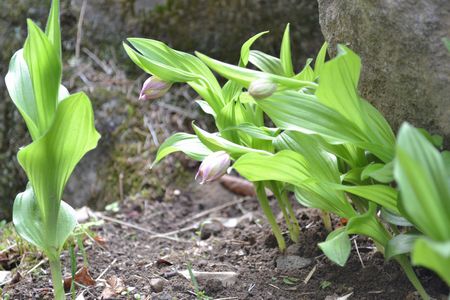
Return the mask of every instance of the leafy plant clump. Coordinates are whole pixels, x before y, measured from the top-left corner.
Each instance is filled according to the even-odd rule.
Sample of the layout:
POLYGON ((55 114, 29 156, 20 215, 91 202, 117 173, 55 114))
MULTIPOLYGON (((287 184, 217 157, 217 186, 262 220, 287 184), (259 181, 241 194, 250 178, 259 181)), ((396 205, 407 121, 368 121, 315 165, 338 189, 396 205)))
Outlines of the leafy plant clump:
POLYGON ((287 26, 282 42, 280 57, 275 57, 250 48, 254 41, 267 32, 257 34, 242 45, 240 61, 237 66, 221 62, 198 52, 195 56, 172 49, 160 41, 131 37, 124 46, 129 56, 139 67, 152 76, 141 92, 141 99, 155 99, 163 94, 175 83, 187 83, 203 98, 197 102, 204 112, 215 118, 217 132, 210 133, 192 124, 195 134, 177 133, 165 141, 158 151, 154 164, 171 153, 181 151, 195 160, 203 161, 197 176, 204 182, 216 179, 225 172, 229 164, 244 177, 255 184, 259 201, 277 239, 280 249, 284 251, 285 243, 267 200, 266 188, 272 190, 283 213, 292 240, 298 240, 298 224, 287 195, 293 191, 298 202, 305 206, 321 209, 324 213, 324 224, 332 229, 327 217, 331 213, 349 221, 346 225, 333 230, 319 246, 328 258, 339 265, 344 266, 351 252, 350 234, 366 235, 375 242, 378 250, 399 263, 423 299, 429 298, 409 262, 430 268, 450 284, 450 247, 448 234, 449 196, 449 152, 438 153, 443 139, 405 124, 396 138, 391 128, 380 112, 360 96, 357 89, 361 67, 360 58, 347 47, 339 45, 337 57, 325 62, 327 43, 323 46, 314 62, 310 58, 299 72, 294 69, 290 49, 289 26, 287 26), (221 87, 211 69, 229 80, 221 87), (270 118, 275 127, 268 127, 265 118, 270 118), (249 62, 258 70, 246 68, 249 62), (432 253, 427 261, 424 253, 432 253))
POLYGON ((94 126, 94 119, 92 107, 88 97, 83 93, 70 94, 61 83, 62 70, 61 49, 61 39, 59 15, 59 0, 53 0, 45 31, 44 33, 33 21, 28 20, 28 35, 23 48, 17 51, 12 58, 5 80, 11 98, 24 119, 33 142, 18 151, 18 160, 28 177, 29 182, 25 191, 16 196, 13 209, 13 223, 20 236, 43 251, 49 260, 53 282, 55 299, 64 299, 64 290, 62 285, 60 261, 59 256, 65 242, 77 224, 74 211, 68 204, 61 200, 64 188, 74 168, 87 151, 95 148, 100 137, 94 126))

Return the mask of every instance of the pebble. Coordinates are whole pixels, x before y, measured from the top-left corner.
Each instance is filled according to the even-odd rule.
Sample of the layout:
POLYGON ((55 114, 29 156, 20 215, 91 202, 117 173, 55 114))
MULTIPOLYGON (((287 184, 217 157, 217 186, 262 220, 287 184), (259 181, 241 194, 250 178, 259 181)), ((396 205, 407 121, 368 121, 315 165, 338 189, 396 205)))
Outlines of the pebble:
POLYGON ((311 265, 313 261, 311 258, 307 258, 295 255, 281 255, 283 256, 279 256, 276 260, 276 265, 278 270, 282 272, 286 272, 295 271, 299 270, 299 269, 307 267, 311 265))
POLYGON ((150 281, 150 286, 154 292, 158 293, 162 292, 167 282, 167 280, 162 278, 152 278, 150 281))
POLYGON ((205 240, 209 238, 210 236, 215 235, 217 236, 223 229, 223 224, 217 221, 212 221, 210 222, 204 223, 201 228, 200 236, 201 240, 205 240))

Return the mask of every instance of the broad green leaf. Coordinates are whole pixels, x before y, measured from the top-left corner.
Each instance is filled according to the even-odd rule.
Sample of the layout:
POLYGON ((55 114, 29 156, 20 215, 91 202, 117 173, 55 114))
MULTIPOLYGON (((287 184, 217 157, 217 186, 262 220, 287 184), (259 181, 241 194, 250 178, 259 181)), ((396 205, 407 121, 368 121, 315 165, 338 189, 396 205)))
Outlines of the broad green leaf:
POLYGON ((46 134, 29 145, 21 149, 18 153, 18 159, 20 164, 25 171, 30 181, 35 194, 37 204, 40 210, 42 219, 45 224, 50 236, 55 236, 57 228, 54 227, 57 221, 61 198, 63 190, 74 168, 84 154, 95 147, 100 136, 94 126, 93 112, 89 99, 82 93, 77 93, 65 99, 59 104, 52 124, 46 134))
POLYGON ((283 69, 284 73, 287 77, 291 77, 294 76, 293 66, 292 61, 291 47, 290 38, 290 26, 288 23, 287 25, 284 32, 282 41, 281 46, 280 59, 283 69))
POLYGON ((430 269, 434 271, 450 286, 450 242, 449 240, 441 242, 436 241, 423 237, 415 241, 414 247, 412 253, 412 260, 413 264, 425 267, 430 269))
POLYGON ((322 149, 321 145, 314 136, 292 131, 286 131, 277 136, 273 143, 278 150, 292 150, 302 155, 307 159, 309 172, 315 178, 332 183, 340 183, 340 175, 335 157, 322 149))
POLYGON ((128 55, 136 65, 137 65, 146 72, 155 75, 160 78, 167 81, 172 82, 184 82, 193 81, 199 79, 199 75, 181 70, 169 65, 165 65, 157 61, 154 61, 147 58, 131 48, 131 47, 124 43, 123 45, 128 55))
POLYGON ((413 246, 416 241, 420 236, 419 235, 409 234, 401 234, 392 238, 387 244, 385 248, 385 252, 384 255, 387 260, 388 260, 398 255, 410 253, 413 248, 413 246))
POLYGON ((248 64, 250 53, 250 49, 253 44, 257 39, 263 35, 268 33, 270 31, 265 31, 255 35, 249 39, 242 45, 240 53, 240 57, 239 66, 244 67, 248 64))
POLYGON ((177 133, 165 140, 165 141, 159 148, 154 161, 152 164, 152 167, 156 165, 160 161, 169 154, 180 151, 184 153, 191 158, 198 161, 202 161, 205 157, 212 153, 206 146, 202 144, 200 140, 194 135, 185 133, 177 133))
POLYGON ((23 57, 23 49, 16 52, 13 56, 10 63, 8 72, 5 77, 5 81, 10 97, 18 109, 25 121, 31 136, 33 140, 36 140, 40 135, 38 127, 39 122, 39 118, 31 80, 27 65, 23 57))
POLYGON ((313 207, 331 211, 345 217, 354 216, 354 210, 346 199, 343 192, 336 191, 323 184, 316 178, 312 177, 311 170, 308 159, 296 152, 289 150, 283 150, 273 155, 269 154, 250 153, 242 156, 234 163, 233 168, 237 170, 241 175, 251 181, 278 181, 287 183, 297 187, 296 193, 300 199, 298 200, 308 207, 313 207))
POLYGON ((361 173, 361 180, 365 180, 369 178, 369 177, 374 179, 379 182, 384 183, 389 183, 393 181, 394 180, 393 175, 393 166, 394 166, 393 162, 391 162, 387 164, 375 163, 368 165, 361 173))
POLYGON ((304 87, 311 87, 315 88, 317 85, 316 83, 307 81, 302 81, 277 75, 262 72, 248 69, 236 66, 218 61, 196 51, 197 58, 198 57, 207 65, 212 69, 224 77, 228 79, 233 80, 239 83, 247 89, 251 82, 255 80, 264 78, 269 80, 275 83, 288 88, 296 89, 304 87))
POLYGON ((407 227, 411 227, 414 225, 404 217, 398 214, 394 213, 383 207, 381 210, 381 218, 387 222, 395 225, 407 227))
POLYGON ((278 132, 278 131, 279 130, 270 128, 262 127, 258 127, 256 126, 252 123, 242 123, 236 126, 225 128, 222 132, 222 133, 227 131, 234 130, 245 132, 247 134, 257 139, 271 141, 275 139, 278 132))
POLYGON ((349 142, 356 142, 364 140, 364 135, 359 129, 337 112, 330 108, 318 102, 315 96, 293 91, 284 91, 275 93, 269 98, 258 100, 257 103, 263 110, 280 129, 291 130, 303 132, 308 134, 313 133, 319 134, 340 143, 349 142))
POLYGON ((58 98, 62 67, 58 54, 46 35, 30 20, 28 20, 28 35, 24 47, 23 55, 28 67, 32 82, 38 119, 36 126, 39 131, 39 136, 42 136, 49 128, 52 123, 58 102, 58 98))
POLYGON ((369 201, 369 210, 365 213, 361 215, 350 218, 347 225, 347 234, 358 234, 366 236, 378 242, 381 246, 385 247, 387 243, 390 239, 390 237, 386 230, 376 217, 376 209, 377 207, 375 203, 369 201))
POLYGON ((439 135, 433 135, 429 133, 426 129, 422 128, 417 128, 417 130, 419 130, 425 138, 437 148, 439 149, 442 148, 443 144, 443 137, 439 135))
POLYGON ((401 128, 398 135, 397 150, 394 171, 394 176, 399 186, 401 195, 399 203, 399 208, 410 221, 420 230, 431 238, 438 241, 446 241, 450 240, 450 220, 448 216, 450 215, 450 188, 447 177, 447 172, 443 158, 433 145, 416 129, 407 123, 404 123, 401 128))
POLYGON ((351 251, 351 243, 345 227, 342 227, 337 229, 332 232, 327 236, 326 241, 319 243, 318 246, 324 253, 329 259, 340 266, 344 266, 347 261, 351 251))
POLYGON ((385 185, 374 184, 374 185, 349 186, 345 185, 330 185, 330 187, 340 190, 342 190, 355 195, 361 197, 378 204, 390 210, 396 214, 400 214, 397 207, 397 191, 393 188, 389 186, 385 185))
MULTIPOLYGON (((378 152, 385 148, 382 160, 386 162, 393 158, 394 152, 394 136, 388 124, 381 114, 371 105, 366 101, 360 98, 357 90, 361 66, 360 58, 349 49, 339 44, 337 57, 327 62, 321 67, 320 76, 320 84, 316 91, 316 94, 320 102, 337 111, 359 128, 365 135, 365 141, 378 148, 377 152, 370 151, 379 156, 378 152)), ((358 146, 365 147, 364 143, 358 146)))
POLYGON ((319 77, 324 64, 328 48, 328 43, 326 42, 324 42, 316 58, 314 66, 314 79, 319 77))
POLYGON ((195 102, 199 105, 203 112, 204 112, 213 116, 214 117, 216 117, 216 114, 210 105, 206 101, 202 100, 196 100, 195 102))
POLYGON ((59 251, 77 224, 75 212, 71 206, 61 200, 61 204, 56 221, 57 222, 51 225, 56 230, 52 232, 46 231, 47 225, 41 214, 31 185, 28 185, 27 189, 22 193, 18 194, 14 202, 13 215, 13 222, 16 229, 20 236, 30 243, 34 245, 48 253, 60 252, 59 251))
POLYGON ((359 128, 365 128, 365 121, 367 118, 364 110, 361 109, 361 103, 357 89, 361 65, 360 58, 349 49, 339 44, 337 57, 327 62, 321 67, 320 76, 320 84, 316 91, 316 94, 320 102, 337 111, 348 119, 354 121, 359 128))
POLYGON ((167 81, 174 82, 187 82, 203 99, 209 103, 217 114, 223 105, 224 101, 221 88, 213 74, 204 63, 194 56, 183 52, 172 49, 165 44, 159 41, 149 39, 135 38, 129 38, 128 41, 137 51, 124 44, 125 50, 133 61, 146 72, 157 76, 167 81))
POLYGON ((300 80, 314 81, 314 71, 310 65, 311 65, 312 59, 310 58, 308 59, 307 59, 306 63, 303 69, 297 74, 292 78, 294 78, 300 80))
POLYGON ((55 51, 61 60, 61 33, 60 24, 59 9, 60 3, 59 5, 59 0, 52 0, 52 4, 51 7, 46 26, 45 33, 50 41, 53 45, 55 51))
POLYGON ((217 134, 213 134, 209 133, 198 127, 194 124, 192 124, 194 130, 197 136, 202 143, 208 148, 213 151, 218 151, 222 150, 227 152, 231 156, 235 159, 239 158, 243 154, 255 152, 255 153, 270 154, 270 152, 265 151, 247 147, 234 143, 222 137, 217 134))
MULTIPOLYGON (((250 53, 249 61, 259 69, 264 72, 277 75, 283 76, 284 74, 283 66, 282 65, 280 59, 257 50, 251 50, 250 53)), ((299 78, 295 78, 300 80, 302 80, 299 78)))
POLYGON ((261 108, 279 128, 287 130, 298 131, 309 134, 319 134, 329 142, 335 144, 351 144, 362 149, 368 150, 381 159, 386 162, 391 161, 393 156, 392 150, 385 145, 372 143, 364 132, 359 129, 354 123, 335 110, 319 102, 315 96, 293 91, 284 91, 275 93, 270 97, 256 101, 261 108))
MULTIPOLYGON (((269 31, 265 31, 255 35, 249 39, 242 45, 240 54, 239 65, 240 67, 244 67, 248 64, 250 52, 250 48, 257 39, 269 31)), ((229 80, 222 89, 223 99, 227 102, 232 100, 240 94, 242 90, 242 87, 238 82, 229 80)))

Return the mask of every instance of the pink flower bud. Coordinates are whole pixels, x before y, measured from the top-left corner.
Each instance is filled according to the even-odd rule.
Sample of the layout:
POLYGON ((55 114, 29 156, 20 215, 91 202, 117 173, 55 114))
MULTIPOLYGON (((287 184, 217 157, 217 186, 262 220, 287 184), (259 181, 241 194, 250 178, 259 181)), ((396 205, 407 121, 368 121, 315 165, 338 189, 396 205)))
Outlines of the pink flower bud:
POLYGON ((277 88, 276 84, 267 79, 258 79, 256 80, 251 82, 251 83, 248 89, 249 94, 255 99, 257 100, 266 98, 270 96, 275 92, 277 88))
POLYGON ((229 155, 224 151, 218 151, 209 155, 203 160, 195 177, 195 181, 196 180, 201 184, 214 181, 218 179, 225 174, 230 165, 231 160, 229 155))
POLYGON ((144 83, 140 93, 139 100, 153 100, 161 97, 168 92, 172 85, 172 83, 168 82, 165 81, 155 76, 150 76, 144 83))

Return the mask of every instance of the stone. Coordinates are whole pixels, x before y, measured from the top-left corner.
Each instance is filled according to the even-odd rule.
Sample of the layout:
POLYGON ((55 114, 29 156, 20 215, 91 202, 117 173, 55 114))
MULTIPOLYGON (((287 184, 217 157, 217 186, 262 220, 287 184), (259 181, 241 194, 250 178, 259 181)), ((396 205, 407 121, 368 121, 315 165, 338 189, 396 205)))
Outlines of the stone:
POLYGON ((206 240, 207 239, 211 236, 216 236, 222 232, 224 228, 224 226, 218 221, 217 221, 211 220, 213 221, 204 222, 206 223, 202 224, 200 232, 200 237, 202 240, 206 240))
POLYGON ((311 265, 313 261, 311 258, 307 258, 296 255, 282 255, 276 258, 276 266, 278 270, 278 271, 286 273, 295 272, 299 270, 300 269, 307 267, 311 265))
POLYGON ((450 142, 450 56, 441 39, 450 36, 450 2, 446 0, 400 1, 389 0, 371 1, 361 1, 357 0, 341 1, 319 0, 319 17, 321 28, 325 38, 334 50, 337 43, 345 44, 361 57, 363 67, 359 87, 362 96, 376 106, 385 116, 396 132, 402 122, 407 121, 416 126, 425 128, 435 134, 444 135, 447 139, 447 148, 450 142))
POLYGON ((150 280, 150 286, 154 292, 158 293, 162 292, 164 288, 168 281, 169 280, 167 280, 163 278, 153 278, 151 279, 150 280))

